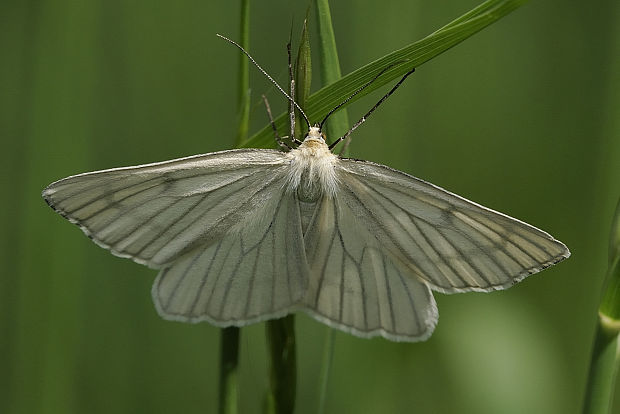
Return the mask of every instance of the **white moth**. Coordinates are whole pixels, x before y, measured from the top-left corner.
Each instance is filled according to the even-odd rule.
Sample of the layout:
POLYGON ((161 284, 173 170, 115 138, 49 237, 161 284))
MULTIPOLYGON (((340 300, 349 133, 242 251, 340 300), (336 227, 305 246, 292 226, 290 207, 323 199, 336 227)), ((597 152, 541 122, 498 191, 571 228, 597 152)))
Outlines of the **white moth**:
POLYGON ((439 318, 432 291, 448 293, 501 290, 570 256, 566 246, 540 229, 472 202, 422 180, 380 164, 339 157, 332 153, 319 126, 312 126, 300 146, 287 152, 264 149, 238 149, 131 167, 111 169, 72 176, 50 184, 42 193, 47 203, 65 218, 79 226, 88 237, 114 254, 160 270, 151 290, 156 309, 163 318, 187 322, 207 321, 218 326, 240 326, 281 316, 300 310, 333 327, 363 337, 381 336, 396 341, 417 341, 429 338, 439 318))

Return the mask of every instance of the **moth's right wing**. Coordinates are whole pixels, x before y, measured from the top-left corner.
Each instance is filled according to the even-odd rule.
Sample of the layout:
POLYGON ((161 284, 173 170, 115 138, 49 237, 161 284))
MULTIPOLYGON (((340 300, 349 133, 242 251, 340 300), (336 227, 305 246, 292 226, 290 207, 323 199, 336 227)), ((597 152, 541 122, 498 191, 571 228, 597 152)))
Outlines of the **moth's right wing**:
POLYGON ((279 151, 242 149, 207 154, 140 166, 113 169, 72 176, 50 184, 42 194, 47 203, 60 214, 77 225, 95 242, 115 254, 155 268, 165 267, 188 252, 216 243, 234 226, 263 207, 272 200, 279 200, 283 190, 286 166, 285 155, 279 151))
POLYGON ((343 159, 340 163, 340 180, 339 197, 353 211, 360 225, 365 227, 373 234, 383 251, 399 262, 408 267, 410 274, 425 281, 435 290, 446 293, 470 291, 489 291, 507 288, 527 277, 569 257, 570 253, 567 247, 547 233, 528 224, 465 199, 434 185, 399 171, 372 162, 343 159))

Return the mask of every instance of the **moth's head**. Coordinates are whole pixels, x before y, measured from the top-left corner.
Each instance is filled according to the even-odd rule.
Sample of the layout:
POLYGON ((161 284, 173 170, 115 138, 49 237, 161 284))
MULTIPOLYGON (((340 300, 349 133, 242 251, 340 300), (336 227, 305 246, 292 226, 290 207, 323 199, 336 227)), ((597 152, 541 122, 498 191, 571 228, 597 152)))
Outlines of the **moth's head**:
POLYGON ((318 141, 324 144, 325 144, 325 136, 321 130, 321 129, 320 125, 316 124, 312 126, 311 126, 304 139, 304 142, 311 140, 312 141, 318 141))

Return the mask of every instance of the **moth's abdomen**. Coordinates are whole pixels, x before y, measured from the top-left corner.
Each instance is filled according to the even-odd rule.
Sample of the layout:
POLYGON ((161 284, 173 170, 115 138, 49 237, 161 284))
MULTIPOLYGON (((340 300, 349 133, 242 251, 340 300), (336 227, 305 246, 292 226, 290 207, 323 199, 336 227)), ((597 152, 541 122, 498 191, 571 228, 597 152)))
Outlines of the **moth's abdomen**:
POLYGON ((308 202, 315 202, 324 194, 324 190, 319 179, 307 170, 302 173, 299 184, 296 190, 296 194, 301 201, 308 202))

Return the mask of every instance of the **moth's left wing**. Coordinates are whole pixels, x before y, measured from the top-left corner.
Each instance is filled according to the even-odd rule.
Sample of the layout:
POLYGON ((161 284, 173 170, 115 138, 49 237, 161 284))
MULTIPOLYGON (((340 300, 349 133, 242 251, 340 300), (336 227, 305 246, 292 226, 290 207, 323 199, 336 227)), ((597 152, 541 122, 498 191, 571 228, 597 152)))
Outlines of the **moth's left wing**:
POLYGON ((521 221, 474 203, 434 185, 383 165, 362 161, 344 159, 339 162, 338 174, 339 184, 339 196, 355 214, 358 224, 365 227, 373 234, 382 250, 396 261, 408 268, 410 272, 428 283, 433 289, 446 293, 469 291, 488 291, 506 288, 528 276, 569 257, 570 253, 566 246, 545 232, 521 221))

